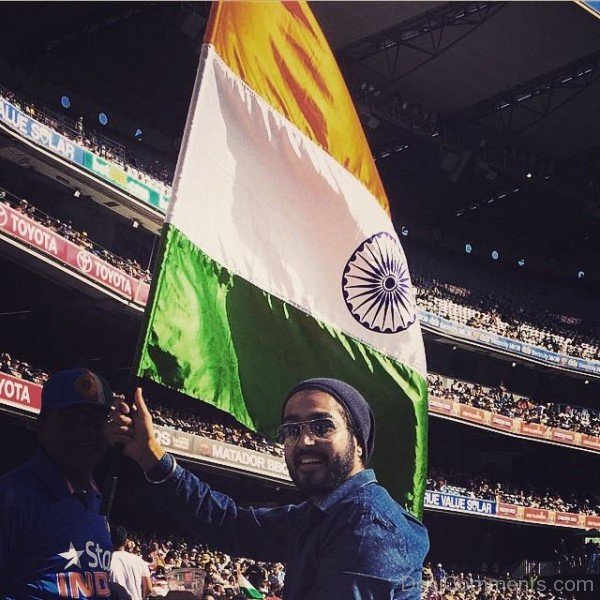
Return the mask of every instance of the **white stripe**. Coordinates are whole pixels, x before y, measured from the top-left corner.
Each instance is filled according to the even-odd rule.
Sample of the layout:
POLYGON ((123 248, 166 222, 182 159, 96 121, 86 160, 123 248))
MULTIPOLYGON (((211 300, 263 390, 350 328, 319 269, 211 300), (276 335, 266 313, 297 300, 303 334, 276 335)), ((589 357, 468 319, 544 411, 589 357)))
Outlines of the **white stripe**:
POLYGON ((314 143, 250 89, 218 56, 212 46, 204 45, 200 79, 196 84, 176 177, 173 197, 167 219, 204 252, 231 271, 277 297, 424 374, 426 370, 423 343, 417 319, 407 330, 396 333, 378 333, 360 324, 351 313, 342 295, 342 278, 346 264, 360 244, 376 233, 387 232, 399 243, 390 219, 367 188, 318 145, 314 143))

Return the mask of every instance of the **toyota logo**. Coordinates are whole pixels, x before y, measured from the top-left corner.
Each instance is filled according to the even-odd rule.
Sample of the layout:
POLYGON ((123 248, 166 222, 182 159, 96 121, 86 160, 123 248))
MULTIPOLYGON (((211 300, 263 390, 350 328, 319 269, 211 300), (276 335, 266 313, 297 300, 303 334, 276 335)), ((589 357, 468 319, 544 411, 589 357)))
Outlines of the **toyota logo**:
POLYGON ((93 267, 93 260, 89 253, 85 250, 81 250, 77 256, 77 264, 80 269, 81 270, 86 273, 90 273, 93 267))
POLYGON ((0 227, 4 227, 6 224, 8 220, 8 213, 5 208, 5 207, 0 204, 0 227))

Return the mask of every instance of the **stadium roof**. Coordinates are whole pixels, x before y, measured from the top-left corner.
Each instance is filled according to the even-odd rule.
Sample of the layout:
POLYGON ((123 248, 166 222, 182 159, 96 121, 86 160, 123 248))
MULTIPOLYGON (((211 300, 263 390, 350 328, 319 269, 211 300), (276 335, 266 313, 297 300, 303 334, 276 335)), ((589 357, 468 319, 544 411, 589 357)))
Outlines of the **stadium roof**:
MULTIPOLYGON (((409 226, 410 236, 440 247, 460 248, 469 240, 477 253, 499 249, 502 259, 527 258, 527 266, 575 277, 579 270, 585 271, 587 281, 600 276, 600 121, 595 114, 600 103, 600 19, 574 2, 315 2, 312 7, 334 49, 362 117, 392 203, 397 224, 409 226)), ((110 113, 123 115, 122 121, 156 133, 157 146, 174 151, 159 140, 177 140, 181 135, 198 59, 198 51, 209 7, 208 3, 100 2, 55 4, 14 2, 3 4, 4 25, 0 26, 0 84, 42 97, 57 107, 60 90, 82 99, 77 106, 105 106, 110 113)))
MULTIPOLYGON (((348 61, 345 73, 383 88, 386 97, 396 91, 419 100, 427 109, 438 111, 443 119, 474 119, 488 111, 480 110, 498 95, 549 74, 585 57, 596 56, 600 50, 600 21, 573 2, 398 2, 368 2, 368 19, 361 4, 343 13, 330 3, 316 3, 313 8, 321 20, 344 64, 348 61), (386 49, 374 47, 378 41, 395 39, 398 31, 413 32, 410 41, 386 49), (388 68, 391 59, 398 61, 395 69, 388 68), (436 29, 436 24, 445 17, 447 22, 436 29), (432 38, 441 46, 435 51, 432 38), (361 52, 369 58, 360 59, 361 52), (372 29, 383 25, 383 30, 372 29)), ((545 118, 516 138, 549 156, 560 157, 584 150, 600 139, 600 120, 589 118, 600 97, 598 91, 569 99, 569 107, 545 118)))

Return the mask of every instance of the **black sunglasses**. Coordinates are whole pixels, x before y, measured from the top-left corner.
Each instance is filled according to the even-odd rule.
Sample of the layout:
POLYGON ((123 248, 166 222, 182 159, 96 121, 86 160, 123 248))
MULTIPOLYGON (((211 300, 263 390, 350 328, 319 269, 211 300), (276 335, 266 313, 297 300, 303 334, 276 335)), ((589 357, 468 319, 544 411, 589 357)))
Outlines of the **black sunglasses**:
POLYGON ((337 428, 333 420, 329 418, 317 418, 315 419, 293 423, 285 423, 280 426, 278 430, 278 438, 279 442, 287 446, 292 446, 297 443, 305 425, 312 438, 324 440, 331 437, 337 428))

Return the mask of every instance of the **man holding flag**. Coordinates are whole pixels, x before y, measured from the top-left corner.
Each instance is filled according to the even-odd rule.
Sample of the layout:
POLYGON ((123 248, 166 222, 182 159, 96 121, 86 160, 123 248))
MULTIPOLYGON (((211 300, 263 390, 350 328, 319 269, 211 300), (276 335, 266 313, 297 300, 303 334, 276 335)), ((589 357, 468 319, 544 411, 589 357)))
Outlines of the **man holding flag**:
MULTIPOLYGON (((272 437, 279 428, 290 473, 309 500, 301 505, 266 511, 244 511, 185 471, 156 444, 140 392, 136 395, 135 438, 125 448, 193 524, 230 548, 238 545, 288 562, 286 598, 416 598, 428 537, 417 519, 422 515, 427 463, 427 391, 425 354, 406 257, 391 220, 389 203, 354 106, 332 52, 306 2, 214 2, 212 7, 191 102, 137 360, 136 374, 225 411, 250 428, 272 437), (372 464, 386 489, 380 488, 367 464, 372 464), (376 451, 373 445, 375 420, 377 424, 376 451), (330 379, 312 379, 325 373, 330 379)), ((132 422, 120 421, 125 433, 132 436, 132 422)), ((129 419, 124 406, 118 420, 129 419)))
POLYGON ((345 382, 328 378, 304 380, 290 391, 283 405, 283 423, 279 429, 287 466, 294 482, 308 497, 307 502, 270 509, 239 508, 231 498, 212 490, 195 475, 179 466, 171 455, 164 451, 155 437, 151 416, 138 387, 133 411, 122 401, 112 417, 111 436, 113 443, 124 443, 124 454, 133 458, 143 469, 148 480, 156 484, 161 502, 178 523, 214 547, 234 555, 287 563, 284 596, 285 600, 346 598, 415 599, 420 597, 422 565, 429 546, 425 527, 391 498, 384 488, 378 485, 373 471, 367 467, 374 445, 375 421, 369 405, 359 392, 345 382))

